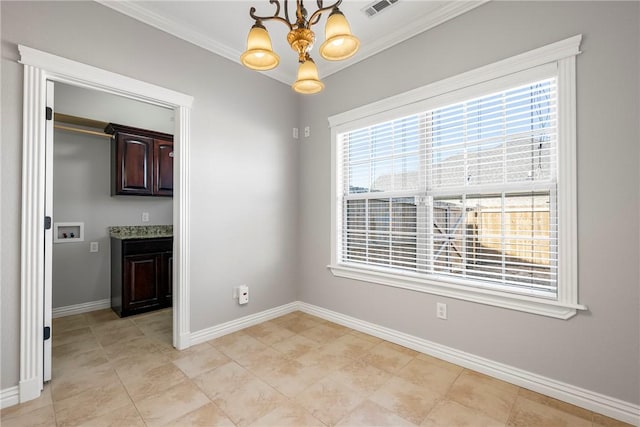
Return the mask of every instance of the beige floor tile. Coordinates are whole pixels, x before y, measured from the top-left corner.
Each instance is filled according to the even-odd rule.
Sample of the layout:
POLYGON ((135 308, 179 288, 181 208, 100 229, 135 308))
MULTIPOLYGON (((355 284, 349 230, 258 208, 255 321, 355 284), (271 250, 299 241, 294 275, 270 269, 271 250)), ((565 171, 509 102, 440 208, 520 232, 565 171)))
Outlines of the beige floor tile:
POLYGON ((240 331, 217 339, 210 342, 210 344, 231 358, 235 359, 239 359, 247 356, 254 352, 260 351, 269 347, 255 338, 240 331))
POLYGON ((204 351, 195 352, 173 361, 173 364, 177 366, 186 375, 191 378, 216 368, 230 361, 228 357, 213 347, 210 347, 204 351))
POLYGON ((144 374, 133 376, 119 376, 132 399, 137 403, 144 399, 151 394, 156 394, 181 384, 187 379, 183 372, 170 362, 146 371, 144 374))
POLYGON ((438 402, 420 426, 425 427, 504 427, 505 423, 492 418, 477 410, 468 408, 458 403, 448 400, 443 400, 438 402))
POLYGON ((148 337, 142 336, 143 337, 138 337, 122 343, 118 342, 107 346, 103 346, 105 354, 111 363, 119 363, 128 358, 138 356, 159 352, 160 350, 156 341, 148 337))
POLYGON ((368 395, 374 392, 390 380, 391 376, 388 372, 379 369, 361 360, 357 360, 343 367, 332 373, 329 377, 337 381, 341 382, 358 391, 364 395, 368 395))
POLYGON ((454 382, 462 372, 464 368, 450 364, 446 365, 442 364, 436 364, 417 358, 415 358, 397 372, 396 375, 408 381, 420 386, 427 386, 434 391, 444 395, 450 388, 454 382))
POLYGON ((497 420, 505 423, 509 417, 509 414, 518 394, 518 387, 499 380, 468 370, 466 370, 461 373, 452 386, 447 394, 448 398, 470 408, 479 410, 497 420))
POLYGON ((136 402, 136 406, 144 421, 149 426, 160 426, 183 416, 211 402, 194 383, 187 379, 180 383, 163 391, 148 396, 141 400, 136 402))
POLYGON ((92 369, 81 369, 73 371, 62 377, 54 377, 51 382, 51 392, 53 401, 55 402, 69 398, 90 389, 97 387, 103 387, 120 384, 120 380, 114 369, 108 364, 104 364, 92 369))
POLYGON ((127 341, 140 337, 144 336, 143 332, 135 325, 131 324, 131 325, 122 327, 117 329, 109 329, 102 332, 97 332, 95 333, 99 343, 104 347, 115 343, 120 344, 127 341))
POLYGON ((246 354, 240 357, 234 358, 237 363, 253 372, 262 371, 265 369, 269 369, 270 366, 278 364, 286 360, 286 356, 270 347, 265 346, 257 350, 247 352, 246 354))
POLYGON ((88 322, 84 314, 79 314, 75 315, 56 318, 52 318, 52 333, 56 334, 59 333, 81 328, 88 326, 88 322))
POLYGON ((315 366, 307 366, 292 360, 285 360, 278 363, 270 363, 255 371, 256 375, 284 395, 291 398, 296 396, 314 383, 326 376, 326 371, 315 366))
POLYGON ((383 341, 382 339, 376 337, 359 331, 354 330, 350 330, 349 334, 363 339, 368 341, 374 344, 377 344, 383 341))
POLYGON ((299 334, 307 330, 315 327, 321 324, 321 323, 311 318, 296 316, 292 318, 283 319, 282 317, 274 320, 276 322, 282 327, 296 334, 299 334))
POLYGON ((374 426, 405 427, 415 426, 416 425, 402 418, 393 412, 369 400, 365 400, 348 415, 339 422, 336 426, 351 427, 367 427, 374 426))
POLYGON ((287 338, 293 337, 294 332, 281 326, 277 322, 269 321, 245 329, 244 332, 253 337, 268 345, 272 345, 287 338))
POLYGON ((104 365, 109 365, 109 361, 101 347, 99 347, 86 352, 74 353, 61 356, 56 356, 52 358, 52 377, 55 382, 55 378, 60 378, 70 374, 74 375, 79 371, 90 371, 94 369, 98 369, 104 365))
POLYGON ((98 342, 92 334, 84 339, 72 341, 65 344, 59 345, 52 348, 52 358, 56 358, 63 357, 69 355, 73 355, 98 349, 101 347, 98 342))
POLYGON ((119 359, 115 362, 110 362, 110 365, 114 367, 120 378, 136 378, 144 375, 149 371, 156 368, 170 363, 170 359, 163 354, 165 353, 155 352, 148 353, 142 352, 137 352, 125 357, 119 359))
POLYGON ((320 346, 295 359, 296 360, 306 366, 315 366, 326 370, 327 373, 336 370, 353 362, 353 359, 338 355, 333 353, 332 349, 325 346, 320 346))
POLYGON ((385 384, 369 397, 370 400, 408 420, 415 424, 420 424, 426 417, 441 397, 441 395, 431 390, 425 386, 419 386, 398 377, 393 377, 385 384))
POLYGON ((195 427, 234 427, 233 422, 213 403, 209 403, 175 420, 169 422, 165 427, 184 427, 188 426, 195 427))
POLYGON ((123 407, 97 417, 88 419, 78 426, 87 427, 146 427, 146 426, 142 418, 133 404, 128 404, 123 407))
POLYGON ((279 406, 286 402, 286 398, 276 390, 261 380, 254 377, 227 396, 216 398, 214 402, 237 426, 245 426, 264 416, 279 406))
POLYGON ((232 361, 211 371, 206 372, 192 379, 194 383, 214 402, 219 399, 226 398, 250 382, 255 376, 235 362, 232 361))
POLYGON ((3 427, 56 427, 56 420, 53 405, 49 404, 49 405, 38 408, 17 416, 6 418, 3 414, 0 424, 3 427))
POLYGON ((60 346, 65 344, 69 344, 78 341, 82 341, 93 338, 92 331, 88 325, 83 327, 63 332, 53 332, 52 337, 52 350, 60 346))
POLYGON ((369 350, 377 344, 375 344, 362 338, 357 337, 348 333, 340 337, 325 345, 325 349, 333 354, 353 359, 359 359, 369 350))
POLYGON ((109 308, 107 309, 97 310, 92 312, 84 313, 88 323, 92 324, 97 323, 102 323, 107 321, 120 319, 116 313, 109 308))
POLYGON ((347 333, 346 330, 339 329, 335 329, 324 324, 320 324, 318 325, 300 332, 300 335, 304 336, 307 338, 320 344, 326 344, 342 336, 347 333))
POLYGON ((54 407, 56 415, 56 419, 59 426, 68 426, 81 424, 92 418, 96 418, 114 411, 131 403, 129 396, 123 386, 119 383, 93 388, 63 400, 54 402, 54 407))
POLYGON ((364 397, 355 390, 340 382, 326 378, 314 384, 296 397, 296 401, 307 410, 315 417, 327 425, 334 425, 348 414, 365 399, 364 397))
POLYGON ((586 420, 547 405, 542 404, 519 396, 516 401, 508 421, 507 425, 511 427, 546 427, 550 426, 559 427, 588 427, 592 426, 591 421, 586 420))
POLYGON ((396 373, 411 361, 415 357, 400 349, 403 347, 392 345, 388 345, 391 343, 382 342, 375 346, 362 356, 362 359, 368 363, 378 368, 386 371, 390 373, 396 373))
POLYGON ((123 318, 119 318, 115 317, 117 318, 106 321, 97 323, 93 323, 89 324, 92 331, 97 334, 101 334, 107 332, 118 330, 125 328, 131 327, 135 325, 131 317, 123 318))
POLYGON ((519 396, 560 410, 586 420, 592 420, 593 416, 592 411, 546 396, 526 389, 520 388, 519 391, 519 396))
POLYGON ((272 345, 272 348, 280 352, 285 356, 292 359, 295 359, 302 356, 320 345, 319 344, 301 335, 292 335, 294 336, 278 342, 272 345))
POLYGON ((289 401, 270 412, 266 415, 250 424, 250 427, 320 427, 324 427, 324 424, 310 414, 310 413, 300 406, 290 401, 289 401))

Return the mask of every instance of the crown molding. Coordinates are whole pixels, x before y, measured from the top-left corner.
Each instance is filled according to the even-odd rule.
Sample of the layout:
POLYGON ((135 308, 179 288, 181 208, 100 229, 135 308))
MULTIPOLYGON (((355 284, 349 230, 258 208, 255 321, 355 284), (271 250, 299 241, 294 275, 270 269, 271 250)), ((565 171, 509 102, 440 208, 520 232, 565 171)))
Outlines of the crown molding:
POLYGON ((467 1, 456 1, 444 3, 441 7, 424 15, 415 18, 415 20, 403 27, 398 28, 378 38, 372 43, 370 43, 365 46, 361 44, 359 52, 356 55, 357 61, 341 62, 334 62, 323 64, 322 71, 322 75, 326 77, 385 50, 391 47, 450 20, 486 3, 491 0, 471 0, 467 1))
MULTIPOLYGON (((329 76, 352 65, 432 28, 469 11, 491 0, 467 0, 447 2, 436 10, 417 18, 408 25, 396 29, 378 38, 374 42, 361 47, 356 59, 344 62, 324 62, 318 65, 323 76, 329 76)), ((113 1, 107 0, 94 0, 98 3, 130 17, 209 51, 239 64, 242 52, 232 48, 188 27, 149 10, 136 1, 132 0, 113 1)), ((281 70, 272 70, 262 74, 289 85, 296 75, 289 75, 281 70)))
MULTIPOLYGON (((237 63, 240 64, 240 57, 242 52, 232 48, 188 27, 149 10, 144 7, 138 2, 134 0, 113 1, 107 0, 94 0, 98 3, 169 34, 237 63)), ((284 83, 289 84, 290 76, 278 70, 273 70, 263 74, 284 83)))

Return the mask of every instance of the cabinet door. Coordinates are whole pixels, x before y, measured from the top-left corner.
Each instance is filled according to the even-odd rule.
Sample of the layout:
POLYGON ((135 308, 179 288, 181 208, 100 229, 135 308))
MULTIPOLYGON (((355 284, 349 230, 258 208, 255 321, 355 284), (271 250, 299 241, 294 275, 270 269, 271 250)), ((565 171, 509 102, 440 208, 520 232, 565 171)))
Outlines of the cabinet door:
POLYGON ((116 171, 115 194, 146 195, 152 195, 153 191, 152 168, 152 163, 153 139, 124 133, 119 133, 116 139, 116 153, 115 157, 116 163, 116 171))
POLYGON ((155 195, 166 196, 173 196, 173 142, 164 140, 155 139, 154 142, 153 156, 154 178, 153 191, 155 195))
POLYGON ((163 297, 161 289, 161 266, 160 262, 161 258, 160 254, 147 254, 143 255, 130 255, 124 257, 123 309, 128 311, 148 309, 152 307, 159 306, 163 297))

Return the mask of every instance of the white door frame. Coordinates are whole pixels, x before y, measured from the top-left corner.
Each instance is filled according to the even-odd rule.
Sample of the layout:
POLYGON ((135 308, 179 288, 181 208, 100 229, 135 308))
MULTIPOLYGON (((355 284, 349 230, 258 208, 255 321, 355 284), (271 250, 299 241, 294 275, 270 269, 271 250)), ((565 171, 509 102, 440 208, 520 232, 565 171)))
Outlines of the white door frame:
POLYGON ((173 344, 178 350, 190 347, 189 228, 189 167, 190 113, 193 97, 131 78, 24 46, 19 44, 20 63, 24 65, 22 195, 21 230, 20 372, 19 393, 20 403, 39 397, 43 386, 43 337, 44 251, 45 173, 46 81, 59 82, 101 91, 173 109, 175 114, 174 151, 174 187, 173 220, 174 247, 173 296, 173 344))

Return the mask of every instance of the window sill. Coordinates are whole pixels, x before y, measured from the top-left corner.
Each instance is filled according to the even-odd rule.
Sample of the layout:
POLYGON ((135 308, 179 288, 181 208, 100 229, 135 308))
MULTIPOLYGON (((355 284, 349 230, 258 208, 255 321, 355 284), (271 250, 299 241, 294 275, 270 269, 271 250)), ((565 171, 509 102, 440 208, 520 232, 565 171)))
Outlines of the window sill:
POLYGON ((421 292, 469 301, 519 311, 566 320, 576 315, 578 310, 587 310, 587 307, 579 304, 562 303, 555 300, 547 300, 520 295, 469 287, 402 275, 338 264, 328 266, 334 276, 352 279, 421 292))

